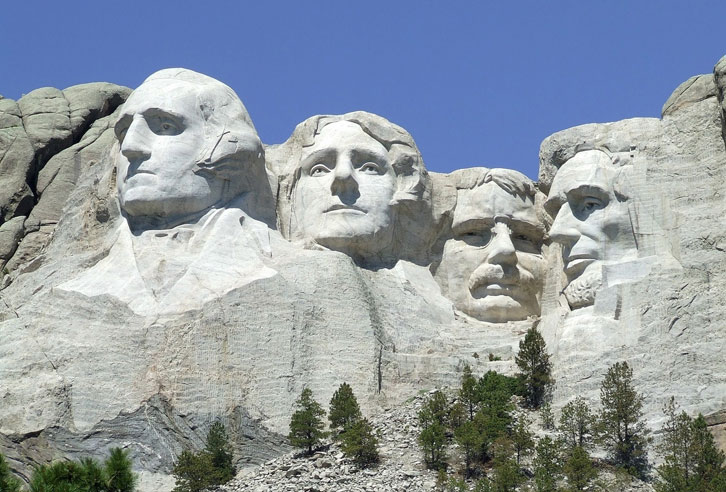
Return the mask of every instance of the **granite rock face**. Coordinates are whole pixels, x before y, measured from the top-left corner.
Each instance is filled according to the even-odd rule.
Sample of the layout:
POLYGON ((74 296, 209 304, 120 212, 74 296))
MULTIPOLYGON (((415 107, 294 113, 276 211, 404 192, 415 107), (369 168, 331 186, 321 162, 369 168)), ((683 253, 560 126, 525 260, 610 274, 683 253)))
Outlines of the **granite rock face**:
POLYGON ((134 92, 107 83, 34 91, 17 102, 0 98, 0 363, 0 450, 26 478, 33 464, 63 457, 76 458, 119 445, 128 447, 147 490, 170 490, 169 472, 182 448, 199 448, 210 425, 220 418, 230 431, 239 465, 260 464, 290 450, 284 437, 296 397, 307 386, 325 404, 342 381, 350 384, 367 416, 400 404, 425 389, 457 385, 465 363, 479 376, 489 369, 512 375, 517 346, 527 329, 537 322, 553 356, 556 380, 553 406, 560 407, 577 394, 597 402, 601 379, 612 362, 627 360, 633 367, 638 388, 646 395, 646 416, 653 429, 661 425, 661 405, 673 395, 687 412, 705 414, 714 431, 722 434, 726 409, 725 308, 720 300, 726 290, 726 232, 725 57, 710 75, 696 76, 679 87, 664 105, 662 117, 577 126, 554 134, 542 142, 538 183, 507 169, 471 168, 447 174, 429 173, 410 133, 383 118, 366 112, 309 117, 282 145, 263 145, 242 102, 229 86, 183 68, 154 73, 134 92))

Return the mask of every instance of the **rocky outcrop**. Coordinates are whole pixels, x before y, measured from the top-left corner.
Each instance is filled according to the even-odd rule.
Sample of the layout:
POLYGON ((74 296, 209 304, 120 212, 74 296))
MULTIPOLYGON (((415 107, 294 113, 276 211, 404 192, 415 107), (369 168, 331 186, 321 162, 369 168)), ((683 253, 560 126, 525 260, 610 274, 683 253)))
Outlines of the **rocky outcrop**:
MULTIPOLYGON (((711 75, 696 76, 679 87, 664 106, 662 117, 578 126, 556 133, 542 142, 538 183, 508 170, 476 168, 446 174, 428 173, 409 133, 384 119, 364 112, 309 118, 284 145, 263 146, 238 96, 220 82, 184 69, 161 70, 134 92, 108 84, 90 84, 63 90, 39 89, 16 102, 0 98, 0 261, 4 277, 0 291, 0 450, 25 477, 33 463, 64 457, 74 458, 120 444, 128 448, 149 490, 167 490, 175 456, 185 447, 199 448, 211 423, 221 419, 231 431, 239 466, 269 463, 251 478, 261 487, 294 469, 288 460, 269 462, 290 450, 284 438, 295 400, 305 386, 324 402, 344 380, 352 386, 364 412, 382 427, 397 421, 396 408, 423 389, 456 385, 465 363, 478 375, 490 370, 512 374, 519 340, 537 322, 553 355, 557 383, 553 404, 556 409, 578 394, 596 402, 602 376, 612 362, 627 360, 646 399, 646 416, 652 428, 660 427, 662 405, 672 394, 688 413, 704 413, 715 432, 723 429, 726 387, 723 358, 726 279, 724 93, 726 70, 723 59, 711 75)), ((411 442, 411 435, 392 431, 381 476, 408 488, 427 487, 429 478, 394 464, 400 459, 414 467, 417 457, 398 445, 411 442)), ((327 479, 333 488, 343 476, 356 486, 376 486, 378 478, 351 470, 335 451, 304 467, 296 480, 327 479)))
POLYGON ((95 123, 112 114, 130 93, 130 89, 106 83, 91 83, 71 87, 62 91, 54 88, 42 88, 29 93, 16 102, 9 99, 0 99, 0 231, 5 230, 0 265, 8 271, 15 270, 17 266, 38 256, 59 218, 65 201, 80 175, 85 174, 85 168, 97 162, 100 154, 108 148, 111 136, 100 138, 109 121, 95 123), (30 235, 13 262, 9 261, 25 235, 30 235), (18 229, 18 220, 11 227, 4 224, 18 217, 25 217, 22 228, 18 229), (37 204, 41 208, 33 214, 37 204), (53 186, 57 176, 59 181, 53 186))

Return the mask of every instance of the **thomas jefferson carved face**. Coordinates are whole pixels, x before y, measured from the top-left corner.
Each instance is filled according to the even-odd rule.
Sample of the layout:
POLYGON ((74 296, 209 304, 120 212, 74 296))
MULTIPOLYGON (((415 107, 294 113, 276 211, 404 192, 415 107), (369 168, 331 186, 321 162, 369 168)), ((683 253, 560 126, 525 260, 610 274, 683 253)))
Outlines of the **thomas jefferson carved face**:
POLYGON ((550 232, 551 239, 562 245, 562 255, 568 283, 565 293, 572 308, 582 307, 593 303, 595 294, 602 281, 602 262, 615 262, 637 257, 637 250, 626 196, 621 188, 622 170, 616 167, 608 154, 599 150, 587 150, 577 154, 563 165, 556 174, 545 206, 554 219, 550 232))
POLYGON ((300 175, 295 187, 294 212, 298 228, 302 235, 327 248, 356 256, 374 255, 388 247, 392 240, 393 226, 395 217, 391 203, 396 189, 396 178, 386 147, 363 131, 358 124, 346 120, 325 125, 315 139, 313 145, 304 149, 300 165, 300 175))
MULTIPOLYGON (((452 225, 452 238, 445 242, 441 263, 437 270, 437 276, 443 277, 444 294, 452 300, 456 308, 473 317, 487 322, 501 322, 527 319, 529 315, 538 315, 540 311, 539 302, 545 265, 541 253, 543 229, 535 212, 533 197, 518 193, 512 188, 508 191, 492 180, 470 189, 460 189, 452 225)), ((513 176, 514 171, 506 171, 513 176)))

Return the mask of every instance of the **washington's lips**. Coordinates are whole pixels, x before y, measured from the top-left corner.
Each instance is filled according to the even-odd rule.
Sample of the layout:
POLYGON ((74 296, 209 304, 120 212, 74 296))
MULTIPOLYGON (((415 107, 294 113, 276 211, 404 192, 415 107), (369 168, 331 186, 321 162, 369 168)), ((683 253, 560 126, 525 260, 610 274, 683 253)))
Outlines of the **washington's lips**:
POLYGON ((365 212, 360 208, 356 206, 352 205, 338 204, 334 204, 325 209, 323 213, 340 212, 344 213, 346 212, 350 212, 364 214, 365 212))
POLYGON ((568 277, 575 277, 581 274, 588 265, 598 260, 598 258, 591 254, 571 254, 564 258, 564 271, 568 277))

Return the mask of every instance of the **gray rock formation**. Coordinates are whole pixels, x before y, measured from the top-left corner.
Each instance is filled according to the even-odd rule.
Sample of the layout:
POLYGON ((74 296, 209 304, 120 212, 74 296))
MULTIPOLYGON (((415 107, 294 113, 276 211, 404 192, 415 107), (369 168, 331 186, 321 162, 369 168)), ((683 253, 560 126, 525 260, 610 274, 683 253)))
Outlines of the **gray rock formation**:
POLYGON ((577 393, 595 401, 603 373, 615 361, 628 360, 647 402, 646 415, 654 429, 662 422, 661 405, 673 394, 684 410, 706 414, 714 430, 723 432, 726 408, 726 366, 723 361, 726 278, 725 200, 726 57, 711 74, 695 77, 678 88, 664 106, 662 117, 578 126, 549 136, 541 145, 539 182, 534 183, 514 171, 473 168, 445 175, 427 172, 412 137, 403 129, 369 112, 313 117, 300 124, 283 145, 262 146, 242 102, 228 86, 182 68, 160 71, 134 92, 107 83, 34 91, 17 102, 0 98, 0 264, 3 268, 0 304, 0 450, 25 477, 33 464, 63 457, 75 458, 118 445, 128 447, 148 490, 167 490, 173 461, 184 447, 199 447, 210 424, 219 418, 229 426, 239 465, 261 464, 288 450, 284 437, 295 400, 305 385, 324 403, 343 380, 352 386, 365 413, 372 416, 429 388, 457 385, 464 363, 480 375, 490 369, 513 374, 515 352, 525 331, 537 321, 554 357, 556 408, 577 393))

